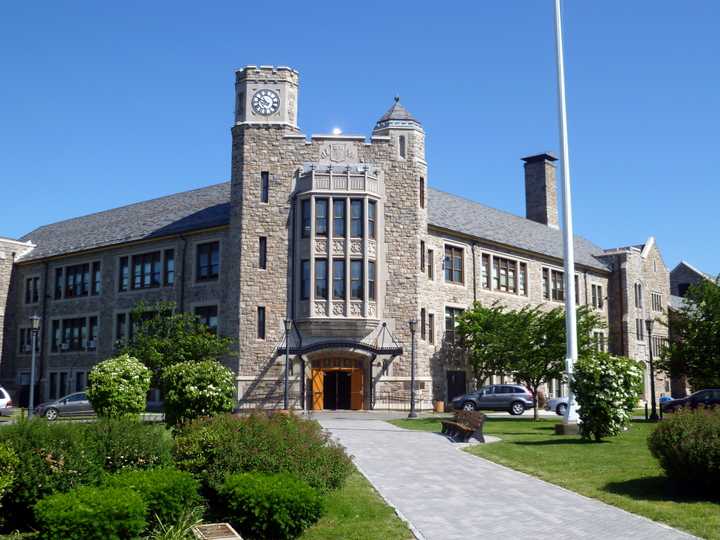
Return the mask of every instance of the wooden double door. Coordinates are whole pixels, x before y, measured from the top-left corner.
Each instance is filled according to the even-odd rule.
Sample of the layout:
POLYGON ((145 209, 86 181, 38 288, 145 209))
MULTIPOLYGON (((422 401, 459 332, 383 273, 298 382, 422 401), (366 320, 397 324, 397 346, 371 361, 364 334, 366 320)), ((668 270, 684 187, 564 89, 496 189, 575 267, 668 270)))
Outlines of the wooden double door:
POLYGON ((360 410, 364 408, 364 374, 362 368, 312 368, 312 410, 337 410, 341 409, 352 410, 360 410))

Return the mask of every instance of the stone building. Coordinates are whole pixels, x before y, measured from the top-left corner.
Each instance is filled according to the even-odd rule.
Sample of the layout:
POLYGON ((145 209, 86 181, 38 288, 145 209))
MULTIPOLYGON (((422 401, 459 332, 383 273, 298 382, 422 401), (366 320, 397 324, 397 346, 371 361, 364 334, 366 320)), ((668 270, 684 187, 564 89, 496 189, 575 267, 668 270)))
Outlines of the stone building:
MULTIPOLYGON (((29 315, 42 316, 38 362, 38 383, 41 400, 84 388, 88 370, 133 333, 129 313, 137 302, 173 301, 178 309, 194 313, 214 329, 234 339, 234 352, 226 361, 236 374, 239 406, 275 406, 282 402, 286 355, 292 405, 313 408, 406 408, 410 385, 411 318, 418 321, 416 347, 418 400, 422 408, 475 386, 454 343, 454 322, 459 312, 477 301, 487 304, 561 306, 564 298, 562 237, 558 227, 555 156, 545 153, 523 158, 527 217, 516 216, 428 187, 424 127, 396 100, 375 124, 370 137, 351 135, 303 135, 297 125, 299 75, 288 67, 249 66, 237 72, 230 183, 219 184, 40 227, 18 240, 0 240, 1 385, 23 396, 28 392, 30 364, 29 315), (286 336, 285 319, 293 322, 286 336)), ((668 270, 652 237, 644 245, 605 250, 577 236, 575 282, 578 302, 595 308, 608 325, 594 334, 600 348, 646 360, 647 342, 640 320, 663 313, 669 294, 668 270)), ((547 392, 561 391, 554 380, 547 392)), ((664 339, 663 327, 657 327, 658 339, 664 339)))

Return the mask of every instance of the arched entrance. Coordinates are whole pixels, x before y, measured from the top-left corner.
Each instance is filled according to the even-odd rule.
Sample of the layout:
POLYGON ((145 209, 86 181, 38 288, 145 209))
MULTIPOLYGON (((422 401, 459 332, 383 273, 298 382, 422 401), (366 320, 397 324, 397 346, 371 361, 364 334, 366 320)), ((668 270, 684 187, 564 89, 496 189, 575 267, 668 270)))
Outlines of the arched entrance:
POLYGON ((336 410, 340 409, 355 410, 361 410, 366 408, 365 398, 366 372, 365 361, 361 358, 347 358, 332 356, 325 356, 320 358, 311 359, 311 386, 312 395, 311 406, 313 410, 336 410))

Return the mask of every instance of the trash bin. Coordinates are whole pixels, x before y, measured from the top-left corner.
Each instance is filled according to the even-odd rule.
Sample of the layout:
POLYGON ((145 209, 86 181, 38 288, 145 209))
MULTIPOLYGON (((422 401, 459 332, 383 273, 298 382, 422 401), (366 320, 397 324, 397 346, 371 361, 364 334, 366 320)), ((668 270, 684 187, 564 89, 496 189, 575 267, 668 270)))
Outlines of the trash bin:
POLYGON ((440 400, 436 400, 434 404, 434 411, 437 413, 443 413, 445 409, 445 405, 444 401, 440 400))

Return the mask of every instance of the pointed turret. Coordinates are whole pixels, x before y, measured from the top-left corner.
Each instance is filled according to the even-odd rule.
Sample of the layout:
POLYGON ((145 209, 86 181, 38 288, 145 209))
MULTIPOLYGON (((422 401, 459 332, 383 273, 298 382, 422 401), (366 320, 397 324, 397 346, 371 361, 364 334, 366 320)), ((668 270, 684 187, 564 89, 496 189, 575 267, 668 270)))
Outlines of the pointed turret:
POLYGON ((414 118, 411 114, 400 102, 400 96, 395 96, 393 105, 377 122, 373 131, 376 132, 381 130, 402 128, 411 129, 421 128, 420 122, 414 118))

